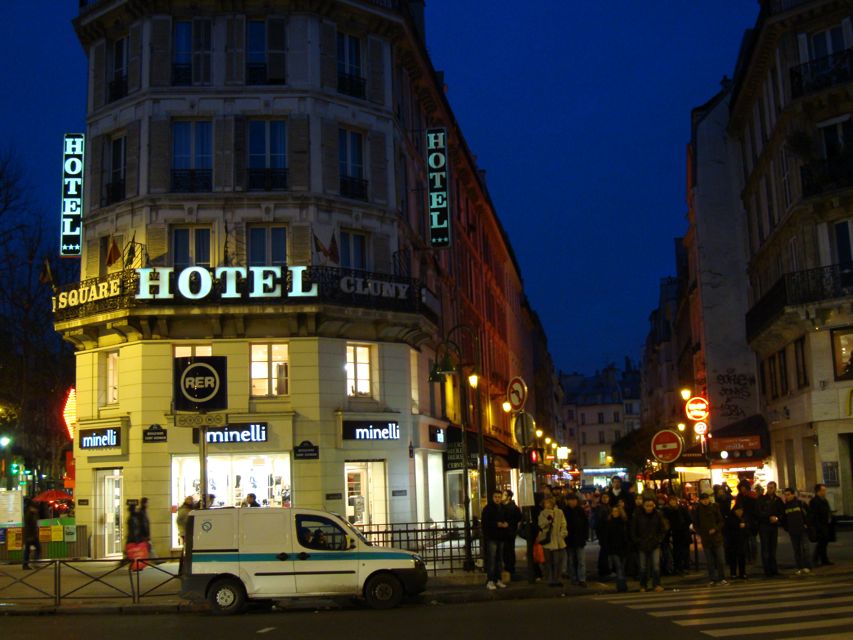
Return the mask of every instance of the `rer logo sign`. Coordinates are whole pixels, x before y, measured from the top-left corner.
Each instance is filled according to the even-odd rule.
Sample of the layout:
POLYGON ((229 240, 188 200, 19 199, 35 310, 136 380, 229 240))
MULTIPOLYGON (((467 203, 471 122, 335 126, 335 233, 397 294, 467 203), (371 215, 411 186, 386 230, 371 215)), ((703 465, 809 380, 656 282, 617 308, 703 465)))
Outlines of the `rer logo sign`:
POLYGON ((60 257, 77 257, 81 256, 83 201, 85 134, 65 134, 63 149, 63 172, 61 210, 61 224, 60 257))
POLYGON ((450 243, 450 228, 449 177, 447 157, 447 130, 443 128, 426 130, 429 227, 430 233, 430 243, 432 247, 448 247, 450 243))
POLYGON ((180 411, 206 411, 227 409, 227 358, 222 356, 174 358, 174 387, 173 391, 175 410, 180 411))
POLYGON ((679 458, 683 450, 683 444, 679 434, 671 430, 663 430, 656 433, 651 442, 651 450, 654 457, 660 462, 665 463, 669 463, 673 462, 679 458))

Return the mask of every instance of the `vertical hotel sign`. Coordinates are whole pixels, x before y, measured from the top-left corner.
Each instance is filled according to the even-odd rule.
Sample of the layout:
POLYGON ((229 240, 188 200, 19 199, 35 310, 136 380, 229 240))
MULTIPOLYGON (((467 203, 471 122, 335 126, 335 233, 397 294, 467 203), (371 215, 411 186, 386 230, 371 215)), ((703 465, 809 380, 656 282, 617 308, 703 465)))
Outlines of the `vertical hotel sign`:
POLYGON ((61 210, 61 224, 60 257, 77 257, 81 256, 84 173, 84 162, 85 138, 84 134, 65 134, 63 149, 63 172, 61 210))
POLYGON ((427 148, 427 157, 430 245, 434 247, 448 247, 450 243, 450 217, 447 142, 447 130, 443 128, 426 130, 427 148))

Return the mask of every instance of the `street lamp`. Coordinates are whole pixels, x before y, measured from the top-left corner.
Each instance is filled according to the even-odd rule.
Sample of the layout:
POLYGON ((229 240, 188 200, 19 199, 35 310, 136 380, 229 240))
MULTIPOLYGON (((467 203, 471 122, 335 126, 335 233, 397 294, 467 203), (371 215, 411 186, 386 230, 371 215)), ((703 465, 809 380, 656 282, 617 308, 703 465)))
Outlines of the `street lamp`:
POLYGON ((12 482, 10 470, 10 464, 7 458, 7 451, 9 451, 12 439, 5 435, 0 438, 0 449, 2 449, 3 473, 3 488, 8 490, 12 489, 12 482))

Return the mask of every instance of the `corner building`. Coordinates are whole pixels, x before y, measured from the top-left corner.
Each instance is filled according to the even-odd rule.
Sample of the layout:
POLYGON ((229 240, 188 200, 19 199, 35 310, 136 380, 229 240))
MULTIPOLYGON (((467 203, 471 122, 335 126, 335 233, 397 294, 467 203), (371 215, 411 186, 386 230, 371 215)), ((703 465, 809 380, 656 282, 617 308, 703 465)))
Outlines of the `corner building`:
MULTIPOLYGON (((253 2, 95 0, 83 2, 74 26, 90 62, 81 281, 61 288, 54 299, 56 329, 77 348, 78 437, 75 442, 77 517, 92 532, 92 556, 103 557, 122 553, 128 500, 148 497, 154 547, 161 553, 178 543, 173 513, 187 495, 201 495, 198 432, 182 423, 173 403, 173 365, 178 356, 226 356, 227 404, 223 422, 208 433, 208 489, 218 506, 237 506, 252 492, 267 506, 301 505, 331 509, 362 525, 452 519, 462 512, 461 469, 446 469, 446 440, 463 424, 482 427, 490 484, 514 486, 519 461, 507 416, 497 409, 510 375, 528 374, 531 334, 524 328, 521 275, 473 158, 461 135, 423 42, 423 3, 382 0, 311 3, 284 0, 253 2), (447 129, 452 247, 438 250, 428 246, 426 131, 433 126, 447 129), (459 322, 471 327, 471 340, 460 340, 459 356, 480 366, 475 417, 463 421, 458 375, 430 383, 437 348, 459 322)), ((479 503, 478 479, 467 473, 475 514, 479 503)))

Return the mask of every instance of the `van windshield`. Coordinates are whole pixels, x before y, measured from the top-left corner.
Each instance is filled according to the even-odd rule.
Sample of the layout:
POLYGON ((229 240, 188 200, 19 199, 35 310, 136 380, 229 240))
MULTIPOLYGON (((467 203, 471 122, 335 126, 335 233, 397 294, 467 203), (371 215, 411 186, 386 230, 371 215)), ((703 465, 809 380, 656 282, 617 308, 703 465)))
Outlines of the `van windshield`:
POLYGON ((355 527, 346 519, 344 517, 338 516, 340 519, 348 529, 351 532, 359 539, 364 543, 369 546, 373 546, 371 542, 367 539, 361 531, 355 527))

